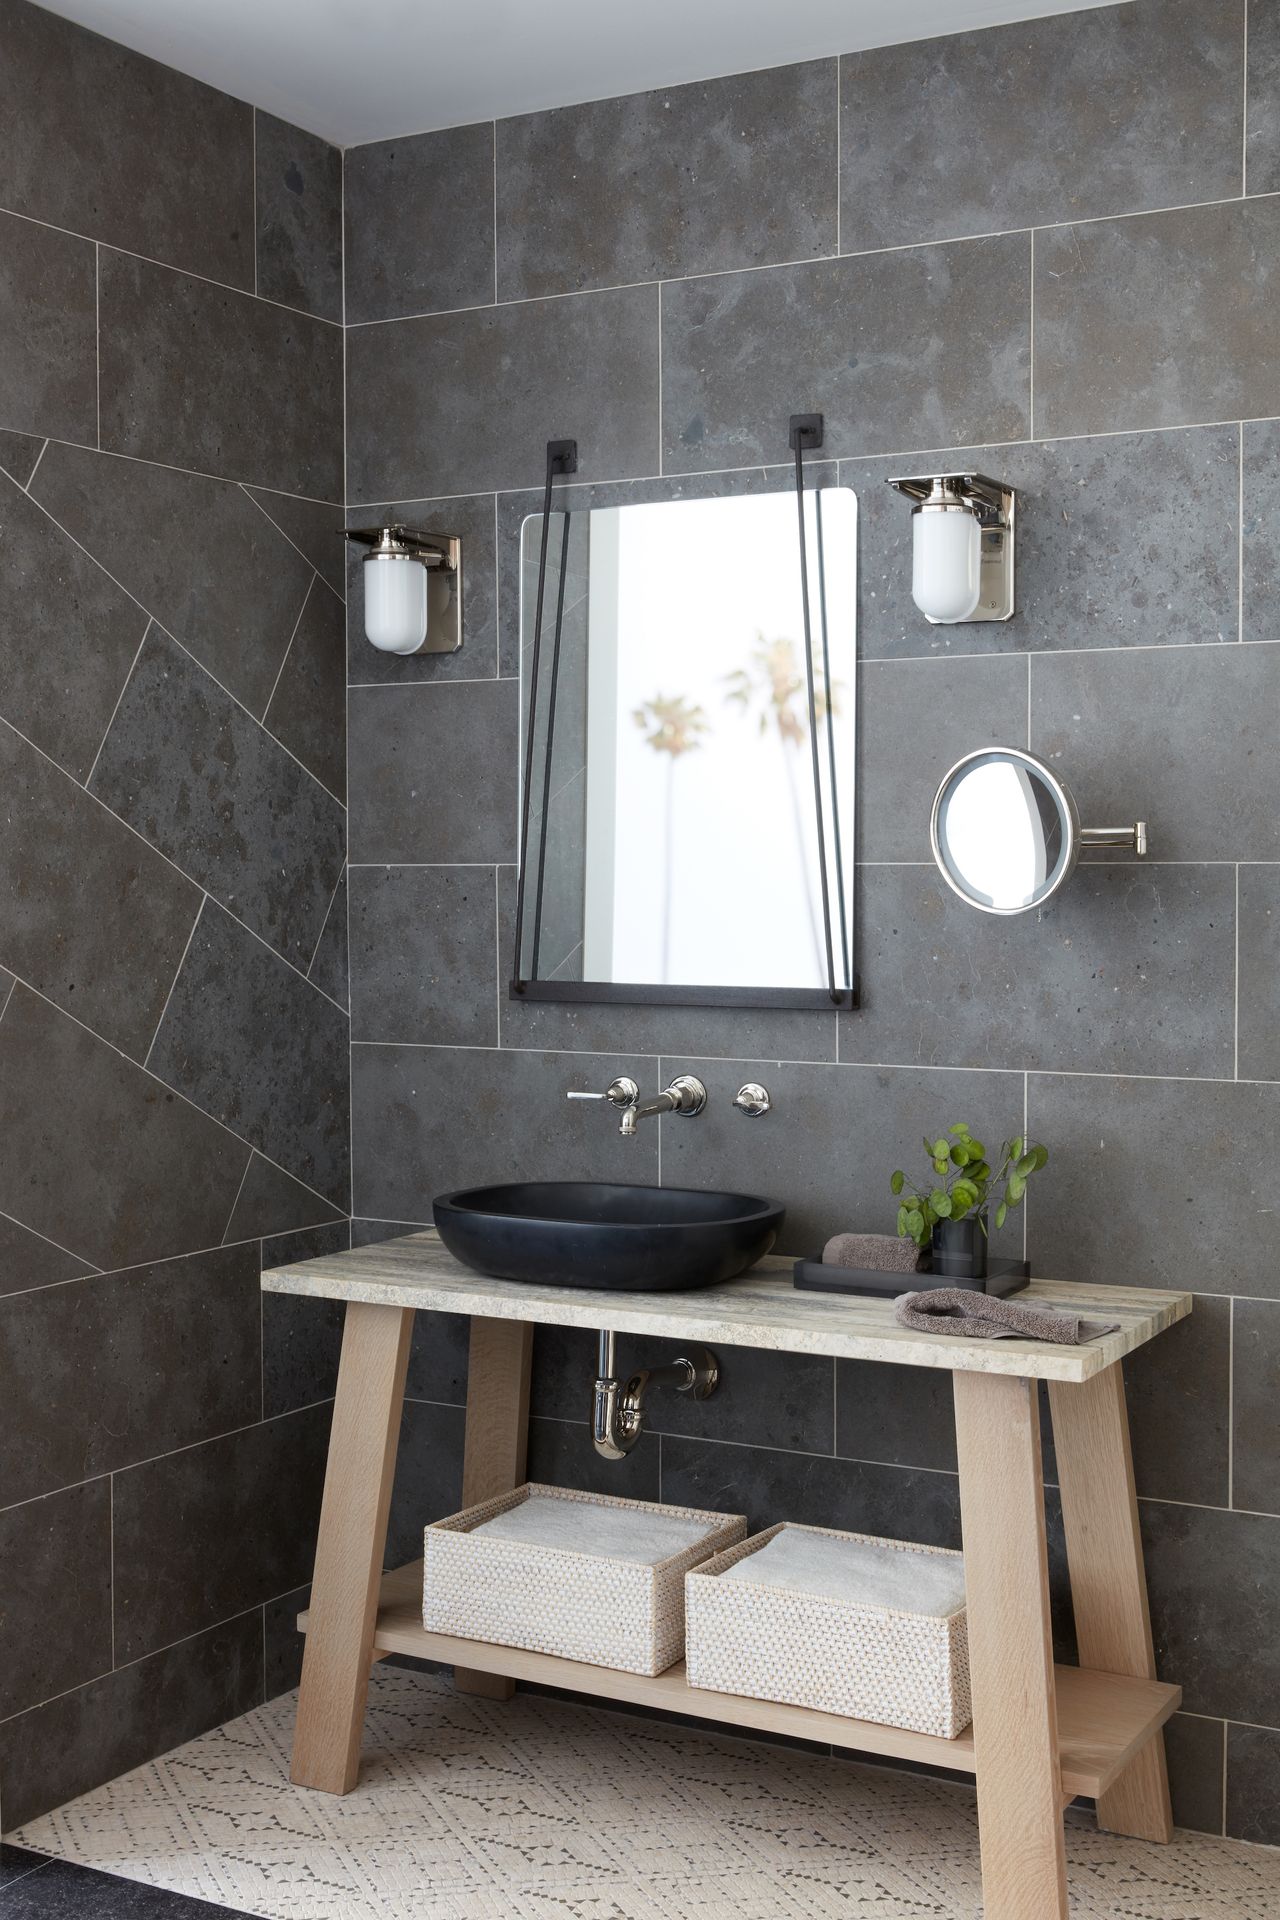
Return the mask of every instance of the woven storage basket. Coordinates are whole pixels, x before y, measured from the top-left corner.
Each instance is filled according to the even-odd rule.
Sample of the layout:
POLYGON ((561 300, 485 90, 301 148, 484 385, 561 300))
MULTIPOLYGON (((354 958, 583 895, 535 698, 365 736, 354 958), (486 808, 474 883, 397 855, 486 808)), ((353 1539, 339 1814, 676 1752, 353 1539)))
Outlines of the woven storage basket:
POLYGON ((531 1483, 425 1528, 423 1620, 430 1631, 532 1650, 639 1674, 656 1675, 680 1659, 684 1650, 685 1576, 688 1570, 746 1536, 746 1517, 614 1498, 531 1483), (705 1522, 705 1536, 666 1560, 649 1564, 476 1534, 475 1528, 527 1500, 531 1494, 602 1508, 624 1508, 705 1522))
MULTIPOLYGON (((857 1605, 797 1589, 719 1578, 732 1566, 760 1550, 784 1530, 778 1524, 691 1570, 686 1580, 687 1676, 690 1686, 803 1706, 947 1738, 956 1738, 972 1719, 965 1607, 946 1615, 910 1613, 880 1606, 857 1605)), ((827 1529, 798 1527, 787 1530, 961 1561, 960 1553, 827 1529)))

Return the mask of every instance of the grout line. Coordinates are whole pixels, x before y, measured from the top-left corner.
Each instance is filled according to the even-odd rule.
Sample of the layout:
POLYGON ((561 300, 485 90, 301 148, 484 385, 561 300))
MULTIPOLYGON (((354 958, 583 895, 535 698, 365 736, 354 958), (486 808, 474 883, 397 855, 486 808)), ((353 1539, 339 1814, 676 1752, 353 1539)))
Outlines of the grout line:
MULTIPOLYGON (((7 1220, 35 1238, 63 1253, 83 1266, 84 1273, 73 1278, 92 1277, 102 1274, 105 1270, 84 1258, 80 1253, 61 1244, 7 1212, 0 1211, 0 1220, 7 1220)), ((21 1289, 16 1291, 41 1291, 37 1289, 21 1289)), ((68 1284, 74 1282, 62 1282, 50 1284, 68 1284)), ((11 998, 13 989, 9 991, 11 998)))
MULTIPOLYGON (((131 682, 153 623, 149 616, 146 616, 144 611, 145 622, 139 643, 122 683, 105 730, 88 771, 83 782, 76 781, 74 775, 67 775, 76 785, 81 785, 83 790, 95 799, 99 797, 92 794, 90 785, 126 692, 131 682)), ((106 802, 98 801, 102 806, 116 818, 112 809, 106 807, 106 802)), ((50 764, 57 765, 50 756, 44 756, 50 759, 50 764)), ((17 734, 17 728, 11 729, 17 734)), ((6 726, 13 724, 6 721, 6 726)), ((143 842, 150 846, 151 842, 143 842)), ((29 742, 33 747, 35 742, 29 742)), ((24 735, 18 736, 25 739, 24 735)), ((60 769, 65 773, 66 769, 60 769)), ((139 835, 140 840, 143 836, 139 835)))
POLYGON ((28 493, 50 443, 50 439, 44 438, 34 464, 25 481, 21 485, 23 491, 28 493))
POLYGON ((221 1244, 221 1246, 243 1244, 229 1241, 231 1226, 253 1162, 255 1150, 251 1148, 231 1206, 221 1244))
POLYGON ((74 450, 98 453, 104 458, 123 461, 136 465, 210 481, 226 487, 254 488, 277 497, 340 509, 341 502, 241 478, 124 453, 116 449, 99 447, 91 443, 55 436, 48 436, 51 442, 74 450))
POLYGON ((493 257, 493 305, 498 305, 498 196, 497 173, 497 123, 496 118, 491 121, 493 257))
POLYGON ((1236 862, 1234 869, 1234 962, 1233 999, 1233 1079, 1239 1081, 1240 947, 1240 863, 1236 862))
POLYGON ((1234 1486, 1234 1387, 1235 1365, 1235 1335, 1234 1314, 1235 1300, 1233 1295, 1229 1303, 1229 1355, 1227 1429, 1228 1459, 1228 1508, 1235 1511, 1234 1486))
POLYGON ((481 686, 510 685, 519 678, 515 673, 503 676, 496 674, 478 678, 462 678, 407 680, 399 681, 353 682, 348 684, 348 692, 373 690, 395 692, 415 691, 423 688, 446 689, 467 686, 481 686))
POLYGON ((260 1239, 258 1245, 259 1286, 258 1290, 259 1322, 259 1420, 265 1422, 265 1307, 266 1291, 260 1283, 265 1264, 265 1239, 260 1239))
MULTIPOLYGON (((101 244, 95 240, 94 247, 95 314, 95 411, 97 447, 101 449, 101 337, 100 314, 101 244)), ((35 471, 28 479, 28 486, 35 471)))
POLYGON ((1026 745, 1029 753, 1032 749, 1033 744, 1032 723, 1032 655, 1029 650, 1026 657, 1027 673, 1026 702, 1026 745))
POLYGON ((1237 578, 1238 621, 1237 640, 1244 642, 1244 421, 1238 424, 1238 555, 1237 578))
POLYGON ((8 985, 4 992, 3 998, 0 1002, 0 1021, 1 1023, 17 985, 16 976, 10 976, 8 985))
MULTIPOLYGON (((332 892, 304 977, 314 986, 315 982, 311 980, 311 972, 315 965, 335 902, 347 876, 347 868, 345 862, 332 892)), ((323 993, 324 989, 317 989, 323 993)))
POLYGON ((257 124, 258 110, 256 105, 251 105, 251 139, 252 209, 253 265, 253 294, 257 298, 259 283, 259 264, 258 259, 259 243, 258 195, 257 142, 257 124))
POLYGON ((1250 0, 1243 0, 1243 28, 1242 67, 1243 89, 1242 113, 1241 182, 1241 196, 1248 196, 1248 118, 1249 96, 1249 26, 1250 0))
POLYGON ((270 732, 267 723, 267 717, 279 686, 294 640, 301 625, 317 576, 313 570, 304 593, 303 599, 291 631, 259 723, 265 731, 270 732))
POLYGON ((111 1644, 111 1667, 114 1672, 116 1665, 116 1592, 114 1570, 114 1473, 107 1475, 108 1481, 109 1515, 109 1589, 111 1618, 110 1622, 111 1644))
POLYGON ((664 454, 663 360, 663 284, 660 279, 657 286, 657 438, 658 472, 660 477, 664 476, 665 467, 664 454))
POLYGON ((1029 356, 1028 427, 1030 440, 1035 441, 1035 249, 1036 231, 1033 227, 1030 231, 1030 262, 1029 287, 1030 297, 1029 320, 1029 356))
MULTIPOLYGON (((75 1286, 98 1278, 113 1279, 129 1273, 143 1271, 149 1268, 260 1245, 264 1237, 255 1234, 236 1241, 224 1240, 217 1245, 174 1254, 161 1255, 154 1259, 103 1269, 84 1262, 84 1271, 65 1280, 50 1282, 42 1286, 19 1289, 0 1297, 0 1306, 7 1300, 51 1291, 57 1288, 75 1286)), ((266 1242, 341 1224, 343 1218, 340 1209, 333 1208, 339 1218, 304 1222, 275 1234, 265 1236, 266 1242)), ((15 1224, 34 1234, 22 1221, 14 1219, 15 1224)))
POLYGON ((1221 1831, 1224 1838, 1226 1837, 1227 1809, 1227 1786, 1229 1742, 1228 1737, 1228 1721, 1224 1718, 1222 1722, 1222 1782, 1221 1831))
POLYGON ((494 897, 494 925, 495 935, 494 968, 496 1031, 498 1047, 502 1047, 502 1009, 503 1005, 502 984, 500 889, 500 869, 496 864, 493 869, 494 897))
POLYGON ((836 170, 836 237, 835 258, 840 258, 842 254, 842 152, 841 104, 842 88, 842 56, 837 54, 835 58, 835 148, 836 170))
POLYGON ((147 1051, 140 1064, 145 1072, 150 1070, 148 1064, 157 1042, 174 993, 193 942, 209 896, 206 892, 201 898, 163 1005, 147 1051))
MULTIPOLYGON (((345 595, 328 581, 288 532, 266 509, 260 500, 256 498, 253 488, 246 482, 227 483, 239 488, 259 512, 267 519, 268 523, 300 557, 311 570, 315 577, 345 606, 345 595)), ((317 503, 326 505, 333 504, 333 510, 341 515, 342 508, 335 503, 317 503)), ((285 498, 298 497, 284 495, 285 498)))

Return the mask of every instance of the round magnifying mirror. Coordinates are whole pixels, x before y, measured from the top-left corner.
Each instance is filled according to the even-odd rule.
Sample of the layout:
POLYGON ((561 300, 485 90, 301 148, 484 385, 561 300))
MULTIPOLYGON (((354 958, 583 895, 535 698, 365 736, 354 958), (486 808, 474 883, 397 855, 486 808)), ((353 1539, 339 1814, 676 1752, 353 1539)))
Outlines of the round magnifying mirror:
POLYGON ((988 747, 968 755, 950 770, 937 792, 931 817, 931 841, 935 860, 952 889, 971 906, 993 914, 1018 914, 1042 905, 1062 887, 1076 865, 1081 836, 1079 817, 1072 795, 1049 767, 1024 750, 988 747))

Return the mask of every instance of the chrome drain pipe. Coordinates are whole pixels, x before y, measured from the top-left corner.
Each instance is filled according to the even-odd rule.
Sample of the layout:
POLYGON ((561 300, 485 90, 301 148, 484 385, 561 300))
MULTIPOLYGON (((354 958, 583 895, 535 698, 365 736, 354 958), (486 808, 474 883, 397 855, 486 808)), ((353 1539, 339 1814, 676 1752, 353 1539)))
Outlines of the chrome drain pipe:
POLYGON ((598 1364, 593 1396, 592 1438, 596 1451, 608 1460, 620 1461, 632 1451, 644 1430, 645 1398, 651 1387, 669 1387, 680 1392, 692 1392, 696 1399, 706 1399, 715 1391, 719 1378, 717 1357, 706 1348, 691 1349, 691 1355, 656 1367, 637 1371, 623 1384, 616 1376, 615 1333, 601 1330, 598 1337, 598 1364))

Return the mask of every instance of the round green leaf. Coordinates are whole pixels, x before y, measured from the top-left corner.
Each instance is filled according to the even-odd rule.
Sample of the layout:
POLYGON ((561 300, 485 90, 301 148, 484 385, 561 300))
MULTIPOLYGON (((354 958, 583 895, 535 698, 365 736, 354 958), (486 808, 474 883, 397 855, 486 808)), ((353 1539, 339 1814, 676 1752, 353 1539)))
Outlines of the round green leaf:
POLYGON ((891 1189, 894 1195, 901 1195, 905 1184, 905 1173, 901 1170, 896 1170, 891 1177, 891 1189))
POLYGON ((995 1215, 995 1222, 997 1229, 1004 1226, 1008 1210, 1003 1200, 997 1207, 995 1215))
POLYGON ((929 1203, 934 1213, 940 1218, 945 1219, 951 1216, 953 1208, 953 1200, 943 1189, 935 1189, 929 1197, 929 1203))

